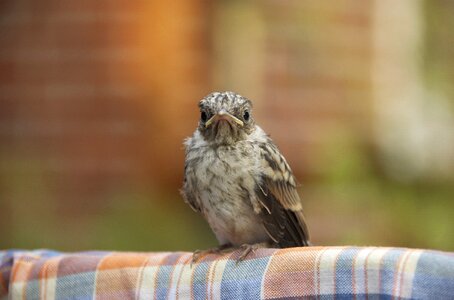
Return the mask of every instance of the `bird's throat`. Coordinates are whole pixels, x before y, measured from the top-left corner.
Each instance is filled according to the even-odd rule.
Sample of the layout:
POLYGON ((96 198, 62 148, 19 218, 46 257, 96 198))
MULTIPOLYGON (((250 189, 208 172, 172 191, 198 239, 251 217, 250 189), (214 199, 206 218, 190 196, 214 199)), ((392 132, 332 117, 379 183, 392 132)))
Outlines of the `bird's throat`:
POLYGON ((214 131, 216 141, 223 143, 227 142, 234 139, 237 135, 237 130, 229 121, 225 120, 220 120, 215 124, 214 131))

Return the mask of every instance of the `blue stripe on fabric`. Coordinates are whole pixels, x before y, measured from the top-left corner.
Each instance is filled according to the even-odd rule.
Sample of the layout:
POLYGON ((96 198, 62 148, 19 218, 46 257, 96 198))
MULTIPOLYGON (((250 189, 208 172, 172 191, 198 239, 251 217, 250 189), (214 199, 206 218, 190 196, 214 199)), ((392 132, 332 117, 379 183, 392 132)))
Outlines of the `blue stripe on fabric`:
POLYGON ((335 272, 335 282, 336 284, 335 289, 336 293, 343 295, 353 295, 353 261, 360 249, 356 248, 349 248, 349 249, 342 250, 337 259, 335 272))
POLYGON ((205 262, 197 263, 197 264, 193 266, 195 268, 193 278, 192 289, 193 287, 193 293, 196 299, 206 299, 207 297, 207 274, 209 270, 210 266, 213 262, 211 261, 209 262, 205 262))
POLYGON ((90 299, 93 297, 94 293, 96 277, 96 272, 87 272, 78 274, 62 276, 57 278, 56 287, 56 299, 90 299))
MULTIPOLYGON (((354 295, 348 294, 350 295, 336 294, 326 294, 328 295, 314 296, 314 299, 327 300, 334 300, 332 299, 341 300, 359 299, 376 300, 394 300, 397 298, 387 294, 357 294, 353 296, 354 295)), ((406 298, 400 297, 399 300, 411 300, 411 298, 406 298)))
POLYGON ((424 252, 420 257, 415 271, 416 273, 413 282, 412 297, 419 299, 454 299, 454 255, 450 255, 434 252, 424 252))
MULTIPOLYGON (((352 295, 334 294, 325 294, 323 295, 319 295, 317 296, 315 295, 303 297, 302 296, 286 297, 280 297, 272 298, 272 300, 289 300, 306 299, 329 300, 337 299, 344 300, 349 300, 353 299, 360 300, 358 299, 377 300, 395 300, 396 297, 390 296, 391 295, 375 294, 357 294, 353 296, 352 295)), ((402 298, 402 297, 398 299, 401 300, 410 300, 413 298, 402 298)))
POLYGON ((392 249, 383 256, 381 265, 380 276, 380 294, 387 295, 385 294, 392 295, 394 287, 395 281, 395 277, 397 274, 397 265, 401 257, 406 251, 402 249, 392 249))
POLYGON ((32 280, 26 282, 25 295, 25 299, 31 299, 29 300, 38 299, 36 300, 40 299, 40 290, 39 286, 40 282, 39 280, 32 280))
POLYGON ((166 299, 169 292, 170 282, 172 278, 172 274, 175 270, 176 265, 182 254, 177 252, 170 254, 165 258, 160 266, 156 276, 157 276, 156 281, 156 299, 166 299))
POLYGON ((170 282, 171 278, 171 275, 175 268, 175 266, 171 265, 161 265, 157 274, 156 289, 156 299, 167 299, 167 295, 169 291, 170 282))
POLYGON ((221 299, 261 299, 262 281, 263 277, 270 258, 269 256, 266 257, 248 260, 243 261, 237 264, 235 260, 230 260, 228 261, 224 270, 221 285, 221 299))

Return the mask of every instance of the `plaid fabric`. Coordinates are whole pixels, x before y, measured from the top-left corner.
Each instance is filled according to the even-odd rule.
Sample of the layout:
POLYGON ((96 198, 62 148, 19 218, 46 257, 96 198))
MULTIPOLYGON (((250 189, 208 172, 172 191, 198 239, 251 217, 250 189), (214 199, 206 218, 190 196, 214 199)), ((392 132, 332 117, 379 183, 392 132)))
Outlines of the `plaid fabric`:
POLYGON ((258 250, 244 261, 236 264, 237 253, 219 256, 207 255, 191 267, 191 253, 143 253, 87 252, 66 254, 50 251, 10 251, 0 252, 0 295, 14 299, 185 299, 275 299, 284 298, 345 299, 454 299, 454 254, 434 251, 393 248, 321 247, 258 250))

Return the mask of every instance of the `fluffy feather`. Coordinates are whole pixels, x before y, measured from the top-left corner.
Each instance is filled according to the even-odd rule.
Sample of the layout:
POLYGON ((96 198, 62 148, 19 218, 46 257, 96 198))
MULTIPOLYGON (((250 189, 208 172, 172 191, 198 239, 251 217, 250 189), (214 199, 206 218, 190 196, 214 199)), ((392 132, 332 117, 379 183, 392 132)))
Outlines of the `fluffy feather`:
POLYGON ((203 117, 192 137, 185 141, 186 151, 185 176, 182 191, 183 197, 190 206, 205 217, 221 245, 240 246, 244 244, 265 243, 279 247, 305 246, 309 245, 309 233, 304 218, 301 201, 297 192, 295 179, 288 164, 268 135, 257 125, 252 117, 252 104, 250 100, 232 92, 217 93, 209 95, 202 100, 199 105, 203 117), (220 111, 228 113, 243 122, 230 122, 228 118, 224 118, 209 126, 205 126, 206 119, 215 115, 220 111))

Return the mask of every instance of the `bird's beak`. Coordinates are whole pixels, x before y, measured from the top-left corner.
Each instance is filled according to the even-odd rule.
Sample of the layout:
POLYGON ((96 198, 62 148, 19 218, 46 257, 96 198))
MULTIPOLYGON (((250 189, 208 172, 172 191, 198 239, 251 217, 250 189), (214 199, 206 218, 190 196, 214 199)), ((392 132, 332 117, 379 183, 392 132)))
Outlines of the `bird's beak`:
POLYGON ((232 121, 236 123, 242 127, 244 126, 244 122, 241 120, 232 115, 226 111, 224 110, 222 110, 220 111, 212 117, 205 123, 205 127, 208 127, 216 121, 221 120, 226 120, 230 122, 232 122, 232 121))

